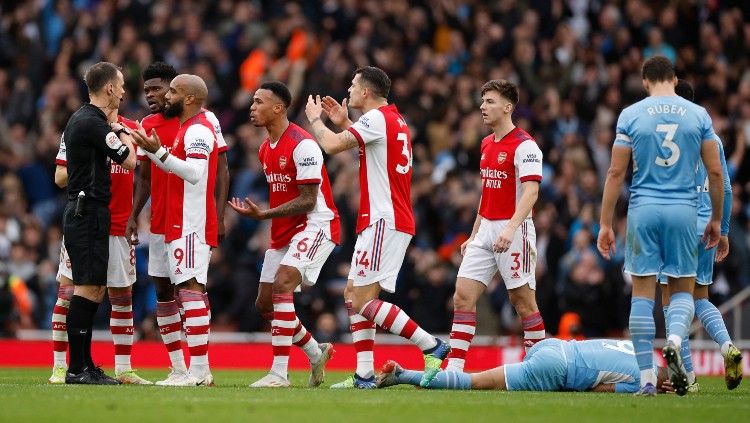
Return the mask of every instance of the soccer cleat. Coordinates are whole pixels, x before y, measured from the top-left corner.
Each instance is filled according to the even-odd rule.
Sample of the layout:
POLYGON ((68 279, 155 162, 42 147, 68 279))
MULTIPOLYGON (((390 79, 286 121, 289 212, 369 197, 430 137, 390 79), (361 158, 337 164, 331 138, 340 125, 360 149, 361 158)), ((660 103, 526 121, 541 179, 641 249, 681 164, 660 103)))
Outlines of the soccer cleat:
POLYGON ((725 382, 728 389, 731 390, 735 389, 741 382, 743 373, 742 358, 741 352, 733 345, 730 346, 724 358, 725 368, 725 382))
POLYGON ((311 364, 311 372, 308 383, 308 387, 318 387, 324 381, 325 373, 325 366, 335 352, 331 343, 323 343, 318 345, 321 351, 321 357, 317 363, 311 364))
POLYGON ((195 386, 214 387, 214 378, 210 372, 204 375, 200 376, 192 375, 194 374, 189 374, 188 378, 193 381, 195 386))
POLYGON ((656 396, 657 392, 656 387, 651 383, 646 383, 646 385, 642 386, 639 391, 634 394, 634 396, 656 396))
POLYGON ((154 383, 143 378, 136 374, 134 369, 129 370, 118 373, 116 373, 115 378, 123 384, 144 385, 153 385, 154 383))
POLYGON ((377 376, 376 385, 377 388, 384 388, 392 386, 399 384, 397 378, 398 374, 399 374, 404 370, 396 361, 390 360, 385 363, 381 369, 381 373, 377 376))
POLYGON ((688 386, 688 392, 692 393, 696 393, 699 392, 700 388, 698 382, 696 382, 698 381, 694 382, 688 386))
POLYGON ((442 363, 450 351, 450 347, 449 344, 437 338, 435 338, 438 343, 432 352, 424 355, 424 360, 425 366, 421 381, 420 382, 420 386, 424 388, 428 386, 437 373, 441 370, 442 363))
POLYGON ((183 371, 172 369, 166 379, 156 382, 155 385, 160 386, 191 386, 188 381, 189 375, 187 371, 183 371))
POLYGON ((667 367, 671 382, 676 394, 680 396, 683 396, 687 394, 689 385, 687 374, 680 358, 680 349, 673 342, 669 341, 662 351, 664 359, 666 360, 667 367))
POLYGON ((53 366, 52 374, 48 380, 48 383, 53 384, 66 384, 66 377, 67 369, 62 366, 53 366))
POLYGON ((274 373, 270 372, 267 375, 255 382, 248 386, 252 388, 285 388, 290 386, 288 379, 282 377, 274 373))
POLYGON ((119 381, 110 377, 104 373, 102 369, 98 367, 86 368, 79 373, 75 374, 68 372, 66 373, 65 382, 67 384, 80 384, 103 385, 120 385, 119 381))
POLYGON ((366 379, 362 378, 355 373, 355 374, 349 377, 343 381, 330 386, 330 389, 347 389, 351 388, 364 389, 376 389, 375 376, 370 376, 372 377, 366 379))

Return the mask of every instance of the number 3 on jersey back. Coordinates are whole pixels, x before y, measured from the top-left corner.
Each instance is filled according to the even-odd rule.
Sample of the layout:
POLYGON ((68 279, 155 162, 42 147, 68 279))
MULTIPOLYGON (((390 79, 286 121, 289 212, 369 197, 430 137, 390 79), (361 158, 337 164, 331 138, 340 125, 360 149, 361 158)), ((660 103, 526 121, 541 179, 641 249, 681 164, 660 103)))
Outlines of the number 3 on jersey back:
POLYGON ((657 156, 654 163, 659 166, 666 167, 674 165, 678 160, 680 156, 680 150, 678 145, 673 140, 679 125, 677 124, 658 124, 656 127, 656 132, 661 132, 666 133, 662 146, 669 149, 671 152, 670 158, 664 158, 657 156))
POLYGON ((396 172, 403 174, 407 174, 412 166, 412 157, 408 140, 407 134, 403 132, 399 132, 397 136, 397 140, 403 142, 402 154, 406 159, 406 165, 396 164, 396 172))

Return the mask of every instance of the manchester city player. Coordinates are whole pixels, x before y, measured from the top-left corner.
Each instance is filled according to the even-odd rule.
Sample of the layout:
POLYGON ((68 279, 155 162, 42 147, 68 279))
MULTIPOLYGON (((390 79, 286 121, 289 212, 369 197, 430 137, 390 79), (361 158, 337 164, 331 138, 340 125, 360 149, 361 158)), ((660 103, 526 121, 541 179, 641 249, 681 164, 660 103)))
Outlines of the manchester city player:
MULTIPOLYGON (((719 246, 706 250, 705 244, 701 239, 702 233, 711 215, 711 206, 708 191, 709 182, 705 167, 701 162, 697 170, 695 183, 698 194, 698 215, 696 241, 699 245, 698 254, 698 264, 695 289, 693 293, 696 317, 700 320, 710 337, 720 346, 725 365, 725 380, 727 388, 731 390, 738 386, 742 378, 742 356, 740 351, 732 342, 723 319, 718 309, 709 301, 708 288, 713 282, 713 271, 714 261, 721 262, 729 253, 729 220, 732 204, 732 191, 730 179, 721 139, 717 136, 720 160, 722 165, 724 198, 719 246)), ((695 392, 699 389, 692 366, 688 337, 685 337, 682 342, 680 354, 687 373, 690 392, 695 392)), ((676 94, 690 101, 694 101, 694 89, 688 81, 680 79, 675 88, 676 94)), ((666 276, 660 274, 659 281, 662 286, 662 301, 665 317, 669 301, 669 293, 666 276)))
MULTIPOLYGON (((431 389, 482 390, 537 391, 585 391, 630 393, 639 391, 641 375, 631 341, 601 339, 582 341, 565 341, 549 338, 535 344, 528 352, 522 362, 497 367, 483 372, 471 374, 452 370, 439 372, 427 387, 431 389)), ((383 367, 376 384, 380 388, 401 384, 419 385, 422 372, 403 369, 399 364, 389 360, 383 367)), ((672 392, 671 384, 667 379, 666 368, 651 369, 655 379, 658 379, 659 392, 672 392)))
POLYGON ((694 229, 697 219, 697 194, 695 186, 695 174, 700 158, 705 165, 708 174, 712 213, 703 235, 707 249, 718 245, 723 200, 722 170, 712 122, 706 110, 675 94, 676 77, 673 65, 663 55, 647 59, 642 68, 643 84, 649 96, 623 110, 618 118, 616 136, 604 189, 597 246, 601 254, 608 260, 615 251, 615 237, 612 225, 615 204, 620 194, 632 154, 633 170, 628 213, 625 259, 625 271, 632 276, 633 286, 629 328, 641 374, 639 394, 651 396, 656 394, 656 382, 653 372, 653 340, 656 332, 653 314, 656 277, 660 272, 668 277, 670 300, 667 316, 668 339, 663 351, 674 388, 678 395, 686 395, 689 383, 679 353, 682 340, 686 335, 694 314, 693 291, 696 277, 698 245, 695 241, 694 229))

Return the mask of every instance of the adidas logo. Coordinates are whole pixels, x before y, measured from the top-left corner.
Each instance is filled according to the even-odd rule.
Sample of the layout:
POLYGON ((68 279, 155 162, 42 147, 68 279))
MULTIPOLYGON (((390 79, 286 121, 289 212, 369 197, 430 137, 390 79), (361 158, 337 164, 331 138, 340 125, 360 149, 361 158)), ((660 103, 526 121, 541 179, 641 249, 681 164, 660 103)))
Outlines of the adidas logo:
POLYGON ((298 252, 296 253, 294 253, 293 256, 295 259, 300 259, 300 253, 298 252))
POLYGON ((174 273, 176 275, 181 275, 182 273, 179 267, 177 268, 176 269, 174 273))
POLYGON ((520 274, 519 276, 518 272, 514 272, 511 277, 515 279, 520 278, 520 274))
POLYGON ((366 275, 364 271, 365 270, 360 270, 357 275, 360 277, 365 277, 366 275))

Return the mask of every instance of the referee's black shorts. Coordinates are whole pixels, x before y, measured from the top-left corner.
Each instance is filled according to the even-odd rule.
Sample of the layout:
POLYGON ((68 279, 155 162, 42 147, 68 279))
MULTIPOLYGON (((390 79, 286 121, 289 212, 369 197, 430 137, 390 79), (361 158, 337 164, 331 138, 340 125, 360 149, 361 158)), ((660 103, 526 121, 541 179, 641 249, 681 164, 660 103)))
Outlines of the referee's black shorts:
POLYGON ((109 251, 110 212, 107 204, 93 201, 87 201, 81 217, 75 216, 76 201, 69 201, 66 206, 63 218, 63 230, 65 246, 71 262, 73 281, 75 285, 90 285, 107 286, 107 271, 109 251))

